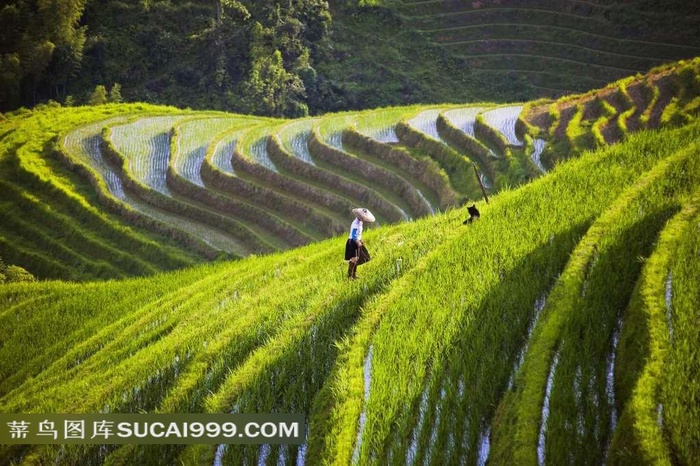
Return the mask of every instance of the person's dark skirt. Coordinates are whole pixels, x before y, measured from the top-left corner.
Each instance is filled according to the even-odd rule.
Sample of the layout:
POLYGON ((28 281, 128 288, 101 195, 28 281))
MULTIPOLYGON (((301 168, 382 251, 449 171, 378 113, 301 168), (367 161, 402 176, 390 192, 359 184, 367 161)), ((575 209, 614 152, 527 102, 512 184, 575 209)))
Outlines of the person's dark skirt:
POLYGON ((346 243, 345 252, 345 260, 349 260, 357 256, 357 245, 356 241, 350 238, 348 238, 346 243))

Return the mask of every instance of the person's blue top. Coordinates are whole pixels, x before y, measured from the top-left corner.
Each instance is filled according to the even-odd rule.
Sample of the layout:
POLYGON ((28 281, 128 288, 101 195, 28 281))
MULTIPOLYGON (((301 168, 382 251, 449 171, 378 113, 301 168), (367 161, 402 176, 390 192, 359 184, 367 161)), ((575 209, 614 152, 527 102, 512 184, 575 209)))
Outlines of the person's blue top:
POLYGON ((361 240, 362 233, 363 229, 363 222, 357 218, 352 222, 350 234, 349 238, 357 241, 361 240))

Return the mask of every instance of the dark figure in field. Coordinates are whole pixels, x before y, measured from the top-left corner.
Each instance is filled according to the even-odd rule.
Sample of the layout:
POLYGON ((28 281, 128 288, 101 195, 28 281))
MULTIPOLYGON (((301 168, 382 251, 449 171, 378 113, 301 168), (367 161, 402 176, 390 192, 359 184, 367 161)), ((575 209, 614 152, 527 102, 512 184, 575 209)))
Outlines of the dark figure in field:
POLYGON ((463 222, 463 224, 467 224, 471 223, 475 220, 478 220, 480 217, 480 213, 475 205, 473 205, 467 208, 470 215, 470 217, 463 222))
POLYGON ((368 209, 362 208, 357 208, 352 210, 356 218, 352 223, 350 234, 346 242, 345 253, 345 260, 348 261, 348 279, 356 279, 356 267, 371 259, 369 254, 361 239, 363 228, 363 222, 371 223, 375 221, 375 217, 368 209))

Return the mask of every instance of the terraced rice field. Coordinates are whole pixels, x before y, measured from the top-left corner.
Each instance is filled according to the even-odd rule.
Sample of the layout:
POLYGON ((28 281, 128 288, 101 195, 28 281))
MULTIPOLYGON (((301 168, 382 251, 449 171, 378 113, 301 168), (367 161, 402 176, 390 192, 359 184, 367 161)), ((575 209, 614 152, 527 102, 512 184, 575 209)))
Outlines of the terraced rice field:
MULTIPOLYGON (((697 459, 698 380, 693 376, 697 359, 698 235, 700 220, 700 123, 696 119, 678 127, 633 134, 613 147, 587 152, 523 187, 495 194, 488 204, 480 204, 481 220, 464 226, 466 207, 367 230, 363 236, 374 258, 359 269, 359 281, 346 280, 341 236, 292 250, 205 265, 148 277, 80 284, 48 282, 0 285, 0 408, 4 412, 304 412, 309 426, 305 445, 210 445, 0 446, 0 456, 6 462, 77 464, 353 464, 557 464, 564 462, 670 461, 671 454, 685 464, 697 459)), ((236 131, 220 137, 229 142, 236 131)))
POLYGON ((251 161, 269 170, 276 172, 278 171, 275 165, 270 158, 267 149, 267 139, 270 133, 275 132, 269 126, 261 125, 250 130, 243 135, 237 147, 237 152, 251 161))
POLYGON ((345 149, 343 143, 342 134, 345 129, 351 125, 351 122, 358 116, 355 114, 342 114, 338 116, 328 116, 317 123, 316 128, 323 141, 330 146, 336 149, 343 150, 345 149))
POLYGON ((470 107, 466 108, 460 108, 444 112, 445 117, 455 126, 471 137, 475 137, 474 127, 477 115, 481 113, 485 110, 483 107, 470 107))
POLYGON ((143 200, 159 209, 166 210, 186 219, 192 218, 201 222, 187 227, 191 231, 198 228, 201 232, 200 238, 216 247, 223 244, 227 248, 221 251, 243 256, 264 247, 251 238, 252 233, 234 221, 227 222, 225 218, 194 199, 183 198, 171 189, 168 182, 168 169, 171 153, 171 133, 173 125, 185 120, 188 117, 184 116, 155 116, 136 119, 132 122, 106 127, 104 135, 107 144, 113 148, 113 163, 118 163, 116 158, 122 159, 124 176, 133 181, 131 190, 143 200))
POLYGON ((115 170, 107 164, 102 154, 101 147, 101 132, 103 127, 107 125, 125 122, 128 117, 122 116, 113 119, 96 123, 86 125, 76 130, 70 132, 64 139, 63 144, 66 150, 78 161, 92 167, 104 180, 111 194, 122 201, 126 200, 126 195, 120 178, 115 170))
MULTIPOLYGON (((209 145, 202 165, 209 186, 214 190, 232 199, 237 199, 249 205, 257 207, 263 211, 256 214, 263 218, 269 215, 287 223, 288 227, 299 227, 299 232, 291 231, 292 235, 304 242, 321 238, 325 235, 337 232, 341 228, 331 219, 323 216, 313 209, 303 205, 290 195, 293 191, 270 189, 269 180, 253 177, 245 170, 235 171, 232 162, 235 157, 239 168, 243 165, 249 167, 237 148, 239 140, 245 136, 250 129, 239 130, 233 129, 217 136, 209 145)), ((289 236, 289 232, 283 233, 284 236, 289 236)), ((277 227, 283 226, 278 223, 277 227)))
POLYGON ((411 113, 411 109, 391 109, 386 111, 370 112, 359 115, 355 123, 356 129, 362 134, 383 143, 391 144, 400 142, 395 130, 395 125, 409 114, 411 113))
POLYGON ((482 113, 485 122, 490 126, 497 129, 506 139, 508 144, 515 147, 522 146, 523 142, 519 140, 515 133, 516 122, 522 110, 522 106, 513 106, 511 107, 504 107, 486 111, 482 113))
MULTIPOLYGON (((135 228, 145 229, 210 258, 219 253, 243 256, 251 253, 283 250, 340 233, 346 228, 350 209, 360 204, 373 210, 382 224, 410 220, 481 199, 483 185, 489 194, 528 182, 551 170, 557 162, 587 150, 617 143, 637 130, 682 124, 691 120, 698 111, 698 59, 659 68, 644 76, 629 77, 594 92, 551 100, 496 106, 489 104, 398 107, 288 121, 246 117, 239 115, 157 109, 96 117, 62 133, 60 146, 69 165, 86 171, 96 197, 135 228)), ((4 255, 28 258, 26 245, 4 255)), ((55 257, 74 256, 65 250, 55 257)), ((64 182, 48 177, 47 184, 64 182)), ((27 239, 32 229, 24 224, 27 239)))
POLYGON ((279 136, 284 146, 292 155, 301 160, 312 165, 316 165, 311 156, 308 145, 308 139, 314 126, 319 120, 310 119, 304 120, 286 125, 278 132, 279 136))
POLYGON ((124 194, 118 180, 104 163, 95 140, 101 132, 91 125, 98 120, 114 121, 149 109, 138 105, 79 110, 68 113, 53 109, 31 114, 3 126, 11 131, 3 131, 0 176, 2 188, 2 259, 12 264, 23 264, 39 277, 81 280, 153 273, 158 270, 175 268, 216 256, 215 250, 193 236, 172 234, 164 224, 156 223, 128 207, 119 198, 124 194), (83 158, 80 167, 65 153, 64 142, 76 149, 76 159, 83 158), (86 176, 91 183, 75 183, 74 169, 86 176), (101 162, 95 171, 82 164, 93 160, 92 154, 101 162), (79 135, 75 138, 66 138, 66 133, 75 129, 79 135), (124 225, 125 215, 130 218, 131 227, 124 225), (69 165, 70 171, 66 169, 61 159, 69 165), (107 181, 101 177, 100 172, 107 176, 107 181), (146 233, 158 229, 161 233, 146 233), (188 244, 185 250, 180 244, 188 244))
POLYGON ((179 133, 177 140, 177 150, 171 162, 175 171, 196 185, 204 187, 204 183, 201 176, 201 167, 208 148, 208 143, 214 138, 220 134, 238 126, 249 126, 251 121, 234 118, 207 118, 205 119, 196 119, 183 122, 175 126, 175 130, 179 133))
POLYGON ((541 156, 546 144, 545 140, 541 139, 533 139, 533 150, 531 154, 531 158, 539 170, 543 173, 547 171, 545 167, 542 164, 541 160, 541 156))
POLYGON ((437 127, 437 119, 443 109, 432 109, 430 110, 425 110, 419 113, 407 121, 409 125, 421 132, 432 138, 442 142, 442 139, 439 134, 437 127))
POLYGON ((540 160, 544 167, 552 165, 563 157, 596 147, 600 147, 623 140, 632 132, 659 126, 666 112, 665 121, 670 121, 670 112, 674 111, 678 121, 688 121, 693 118, 697 102, 698 85, 687 77, 697 75, 700 65, 700 60, 694 59, 671 66, 661 67, 647 75, 627 78, 609 85, 597 92, 565 97, 553 102, 534 102, 525 104, 517 122, 520 127, 518 131, 521 136, 528 134, 534 138, 543 138, 548 142, 540 154, 540 160), (668 94, 671 88, 677 89, 676 106, 668 107, 673 98, 668 94))
POLYGON ((0 412, 83 412, 304 413, 308 429, 304 445, 0 445, 0 462, 11 464, 510 464, 618 463, 693 464, 700 455, 698 356, 700 181, 700 58, 653 70, 587 94, 508 105, 479 104, 400 107, 287 121, 130 104, 35 110, 0 122, 0 255, 42 278, 74 280, 0 284, 0 412), (380 219, 362 236, 374 258, 358 270, 358 281, 347 281, 343 250, 352 207, 368 206, 380 219), (482 218, 465 226, 466 204, 477 203, 482 218), (489 203, 482 202, 477 175, 490 182, 489 203))
POLYGON ((213 141, 212 144, 214 148, 211 154, 210 158, 205 157, 204 163, 210 162, 214 167, 224 173, 231 174, 235 174, 231 160, 239 139, 240 139, 246 130, 237 130, 235 131, 229 132, 213 141))
POLYGON ((169 133, 173 125, 184 119, 184 116, 157 116, 149 118, 138 118, 133 122, 116 125, 111 128, 112 132, 110 139, 117 150, 125 156, 127 163, 126 168, 136 179, 150 188, 167 195, 171 195, 166 182, 167 167, 170 156, 170 137, 169 133))

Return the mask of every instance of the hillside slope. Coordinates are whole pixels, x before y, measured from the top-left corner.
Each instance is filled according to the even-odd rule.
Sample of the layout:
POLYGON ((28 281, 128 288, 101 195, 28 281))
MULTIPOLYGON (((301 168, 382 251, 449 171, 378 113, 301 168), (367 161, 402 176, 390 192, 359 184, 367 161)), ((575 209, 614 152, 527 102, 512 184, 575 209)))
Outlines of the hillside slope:
POLYGON ((587 461, 692 463, 698 456, 697 397, 697 316, 700 276, 696 257, 700 219, 700 122, 681 127, 636 134, 619 144, 558 165, 550 174, 517 190, 505 190, 481 206, 482 220, 468 226, 461 225, 467 209, 450 209, 446 213, 368 230, 365 238, 374 258, 360 269, 358 282, 345 280, 341 237, 288 251, 142 278, 83 285, 55 282, 0 286, 0 410, 4 412, 305 412, 310 426, 306 446, 140 446, 0 447, 2 459, 23 464, 175 464, 252 463, 351 464, 484 464, 533 464, 587 461))
POLYGON ((408 27, 414 28, 458 60, 470 79, 483 82, 488 90, 490 82, 511 84, 528 91, 527 96, 556 96, 593 89, 607 83, 670 61, 689 58, 699 54, 696 26, 700 13, 696 6, 686 2, 609 1, 495 0, 468 1, 449 0, 405 0, 393 3, 408 27))
POLYGON ((504 105, 490 103, 423 105, 392 107, 290 120, 255 117, 219 112, 202 112, 136 104, 75 107, 46 106, 8 116, 0 125, 0 188, 4 194, 0 209, 0 256, 40 277, 85 280, 141 275, 185 266, 194 262, 286 250, 339 234, 346 228, 347 212, 360 204, 373 210, 380 224, 408 221, 458 206, 537 179, 562 160, 579 155, 583 151, 621 142, 642 129, 678 126, 693 120, 700 110, 700 59, 670 64, 581 95, 504 105), (153 246, 153 240, 166 246, 162 252, 153 246))
MULTIPOLYGON (((186 249, 156 233, 159 227, 152 219, 143 219, 150 228, 134 230, 123 222, 124 215, 140 224, 135 212, 130 211, 121 216, 110 214, 99 201, 99 196, 85 178, 74 174, 75 167, 68 167, 55 157, 54 144, 60 132, 89 123, 93 120, 146 109, 142 104, 119 108, 89 108, 82 112, 64 112, 59 108, 37 109, 33 112, 24 112, 0 123, 0 190, 1 194, 0 254, 7 262, 19 265, 24 264, 39 278, 60 278, 67 280, 101 279, 149 274, 159 270, 183 267, 201 261, 203 253, 213 260, 219 253, 196 240, 186 249)), ((85 144, 86 149, 96 146, 94 140, 87 140, 85 144)))

